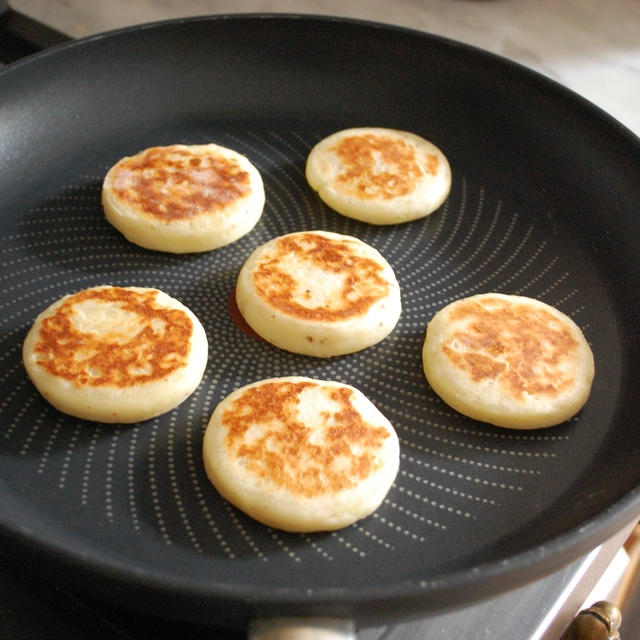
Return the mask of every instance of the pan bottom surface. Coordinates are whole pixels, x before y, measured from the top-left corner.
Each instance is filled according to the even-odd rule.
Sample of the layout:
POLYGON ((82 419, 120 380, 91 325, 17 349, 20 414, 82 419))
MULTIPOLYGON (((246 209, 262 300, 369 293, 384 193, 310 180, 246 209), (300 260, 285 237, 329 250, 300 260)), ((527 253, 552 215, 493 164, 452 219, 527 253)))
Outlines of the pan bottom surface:
POLYGON ((449 157, 455 169, 452 191, 442 208, 426 219, 391 227, 374 227, 342 217, 324 206, 305 182, 304 165, 309 149, 326 134, 354 123, 266 122, 197 123, 110 141, 104 148, 70 160, 54 171, 26 199, 23 207, 0 240, 4 258, 0 404, 0 491, 9 507, 7 519, 21 518, 20 535, 46 540, 52 549, 102 573, 207 594, 267 591, 274 598, 341 598, 343 594, 390 584, 428 589, 449 573, 498 562, 545 543, 578 522, 570 513, 581 495, 579 509, 596 514, 607 498, 594 490, 583 496, 583 486, 593 484, 592 465, 615 417, 621 391, 622 354, 616 310, 597 267, 570 227, 571 214, 560 209, 540 215, 540 202, 484 172, 475 172, 467 158, 449 157), (393 423, 401 441, 401 464, 397 480, 377 513, 339 532, 316 534, 287 534, 255 523, 220 498, 205 477, 201 460, 202 435, 216 403, 237 387, 264 377, 299 375, 336 380, 357 386, 393 423), (211 348, 203 383, 186 402, 166 415, 135 425, 108 425, 81 421, 58 413, 41 398, 27 378, 21 363, 21 343, 36 314, 62 295, 97 284, 158 287, 190 307, 203 323, 211 348), (539 298, 571 316, 583 330, 596 356, 596 377, 590 400, 579 416, 553 429, 525 432, 498 429, 463 417, 446 407, 427 385, 422 371, 421 350, 427 321, 441 306, 461 297, 490 290, 539 298), (378 249, 392 265, 402 289, 403 314, 394 332, 378 345, 349 356, 320 360, 281 351, 243 331, 228 309, 237 273, 252 249, 278 235, 304 229, 324 229, 357 236, 378 249), (213 141, 246 154, 262 173, 268 200, 261 221, 248 235, 226 247, 203 254, 173 255, 147 251, 129 243, 105 222, 100 203, 101 180, 113 162, 148 145, 213 141))

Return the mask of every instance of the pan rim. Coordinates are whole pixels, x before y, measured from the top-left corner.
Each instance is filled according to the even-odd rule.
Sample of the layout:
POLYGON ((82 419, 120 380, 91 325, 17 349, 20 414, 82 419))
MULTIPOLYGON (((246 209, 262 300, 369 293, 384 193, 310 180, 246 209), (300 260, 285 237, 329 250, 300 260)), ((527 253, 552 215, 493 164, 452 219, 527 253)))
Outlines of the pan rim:
MULTIPOLYGON (((163 616, 162 596, 167 594, 188 600, 194 598, 204 602, 212 597, 231 606, 240 603, 263 615, 309 615, 317 611, 354 619, 359 622, 372 620, 389 621, 403 617, 459 609, 505 593, 504 582, 514 589, 547 577, 585 556, 636 521, 640 496, 639 487, 594 518, 564 532, 542 546, 504 557, 500 562, 479 563, 464 569, 458 569, 431 579, 404 580, 392 583, 311 588, 304 590, 294 586, 265 589, 259 586, 209 581, 199 578, 172 575, 149 567, 132 569, 122 560, 117 560, 98 553, 80 553, 69 545, 53 542, 38 531, 17 530, 1 518, 0 523, 0 539, 9 544, 13 542, 28 553, 28 557, 53 569, 62 587, 81 594, 76 587, 87 585, 91 594, 93 582, 106 580, 112 586, 150 595, 151 599, 136 603, 135 608, 163 616), (66 576, 68 569, 76 569, 82 565, 83 576, 74 575, 70 581, 66 576), (465 588, 465 599, 459 602, 460 588, 465 588), (593 538, 585 536, 589 529, 598 534, 593 538), (159 593, 160 603, 156 604, 153 598, 154 593, 159 593), (372 613, 371 606, 386 608, 372 613)), ((100 599, 122 605, 118 592, 112 597, 100 587, 100 599)), ((185 620, 189 620, 189 611, 185 611, 185 620)))
MULTIPOLYGON (((614 534, 637 514, 640 504, 640 489, 637 487, 590 520, 565 532, 551 540, 543 549, 532 549, 504 559, 501 563, 480 564, 472 568, 470 578, 469 570, 454 572, 429 585, 420 580, 382 586, 370 585, 343 590, 339 588, 317 589, 310 593, 294 588, 285 588, 267 592, 261 587, 252 588, 245 585, 216 585, 215 595, 230 599, 255 600, 270 605, 332 605, 337 595, 350 607, 361 609, 381 599, 397 601, 418 597, 426 599, 429 594, 441 594, 448 605, 454 606, 455 591, 463 586, 483 589, 478 599, 488 592, 487 585, 493 585, 493 593, 501 591, 497 584, 528 569, 536 568, 539 577, 548 574, 550 565, 560 559, 566 564, 591 550, 594 539, 598 544, 614 534), (597 530, 598 536, 585 539, 585 532, 597 530)), ((440 36, 399 26, 357 19, 306 14, 241 13, 173 19, 116 29, 57 46, 7 66, 0 75, 20 70, 22 66, 69 48, 81 47, 88 43, 144 29, 155 29, 178 24, 216 20, 241 20, 250 19, 330 21, 407 32, 460 47, 475 54, 480 54, 517 69, 542 82, 553 85, 593 114, 605 119, 633 144, 640 144, 640 138, 614 118, 586 99, 552 79, 525 66, 496 54, 440 36)), ((82 557, 84 569, 98 575, 111 574, 112 580, 129 582, 133 580, 143 588, 174 590, 176 586, 163 571, 159 575, 151 571, 127 573, 125 565, 95 555, 82 557)), ((40 553, 50 555, 56 563, 76 564, 79 557, 70 549, 47 541, 34 531, 19 530, 0 515, 0 525, 5 532, 3 537, 12 538, 40 553)), ((180 590, 184 595, 209 596, 212 590, 200 580, 190 580, 179 577, 180 590)))
POLYGON ((298 22, 304 21, 345 24, 368 29, 402 33, 440 43, 493 61, 501 66, 510 67, 532 79, 554 88, 605 120, 624 135, 630 136, 631 141, 640 144, 640 132, 636 133, 623 123, 591 100, 552 77, 525 64, 493 51, 440 34, 411 27, 368 19, 342 16, 333 14, 260 11, 259 12, 217 13, 165 19, 109 29, 105 31, 74 39, 70 36, 70 41, 54 45, 42 51, 33 53, 0 68, 0 79, 4 75, 19 71, 21 67, 64 51, 90 45, 95 42, 150 30, 170 28, 191 23, 244 21, 251 20, 265 21, 298 22))

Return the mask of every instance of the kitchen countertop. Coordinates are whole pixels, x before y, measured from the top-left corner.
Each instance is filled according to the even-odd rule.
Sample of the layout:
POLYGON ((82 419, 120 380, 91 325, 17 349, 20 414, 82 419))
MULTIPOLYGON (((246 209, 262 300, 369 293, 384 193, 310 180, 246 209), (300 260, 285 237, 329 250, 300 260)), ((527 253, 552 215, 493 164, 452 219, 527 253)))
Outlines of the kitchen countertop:
MULTIPOLYGON (((287 12, 344 16, 389 23, 422 30, 471 44, 521 63, 568 87, 607 112, 632 131, 640 134, 640 0, 618 0, 612 4, 591 0, 450 0, 158 0, 11 0, 12 8, 76 38, 135 24, 196 15, 245 12, 287 12)), ((570 609, 580 607, 584 595, 574 584, 576 575, 596 566, 602 570, 622 541, 618 539, 603 553, 590 555, 551 577, 477 606, 423 620, 381 629, 364 630, 357 636, 363 640, 426 638, 475 638, 504 637, 500 631, 515 629, 522 640, 550 640, 557 637, 562 620, 552 623, 544 618, 553 613, 543 596, 551 591, 563 596, 570 609)), ((104 637, 87 633, 56 617, 56 609, 66 597, 41 600, 39 595, 14 583, 12 575, 0 576, 0 589, 16 593, 16 602, 34 597, 34 606, 40 606, 40 614, 32 619, 11 619, 7 612, 7 600, 0 608, 0 634, 5 639, 53 637, 51 631, 60 630, 60 637, 104 637)), ((135 637, 119 634, 114 628, 111 637, 135 637)))

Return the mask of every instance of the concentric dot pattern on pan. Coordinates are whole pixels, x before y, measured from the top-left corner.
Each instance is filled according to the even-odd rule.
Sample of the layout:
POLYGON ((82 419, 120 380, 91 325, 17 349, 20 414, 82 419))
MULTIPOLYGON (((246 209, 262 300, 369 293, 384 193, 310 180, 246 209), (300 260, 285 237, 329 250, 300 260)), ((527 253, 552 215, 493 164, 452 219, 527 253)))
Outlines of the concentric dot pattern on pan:
MULTIPOLYGON (((262 172, 268 197, 264 216, 252 233, 227 247, 205 254, 178 256, 146 251, 128 243, 104 221, 99 201, 101 180, 113 157, 71 177, 25 213, 11 234, 2 237, 2 333, 0 405, 0 478, 13 492, 71 532, 98 542, 106 553, 120 553, 124 542, 137 562, 156 567, 182 565, 219 570, 222 581, 230 558, 260 560, 266 576, 277 585, 320 561, 328 585, 347 565, 370 561, 406 564, 408 572, 417 561, 411 552, 395 560, 392 551, 416 548, 424 566, 437 567, 462 554, 477 552, 475 540, 493 541, 518 530, 540 508, 538 490, 545 478, 572 464, 571 445, 576 419, 564 426, 542 432, 503 431, 468 420, 452 412, 428 389, 422 372, 420 355, 426 322, 440 306, 461 297, 489 289, 541 298, 571 315, 585 332, 585 294, 576 290, 568 261, 540 229, 514 210, 506 210, 498 194, 456 172, 452 194, 442 209, 427 219, 396 227, 373 227, 336 215, 320 203, 303 178, 307 150, 327 132, 301 135, 289 129, 273 129, 258 134, 217 131, 210 134, 215 141, 246 153, 262 172), (328 534, 296 535, 282 533, 255 523, 219 498, 204 476, 201 460, 201 439, 209 417, 217 402, 238 386, 264 377, 302 375, 341 381, 359 387, 395 425, 401 442, 401 466, 397 480, 381 508, 372 516, 344 530, 328 534), (203 322, 210 344, 209 362, 202 384, 187 402, 166 415, 135 426, 112 426, 78 421, 59 414, 42 400, 26 377, 20 361, 21 343, 36 314, 63 294, 98 284, 157 286, 189 306, 203 322), (280 351, 242 332, 230 317, 227 306, 240 265, 253 248, 279 234, 315 227, 355 235, 379 249, 394 268, 402 288, 404 313, 394 333, 382 343, 359 353, 330 360, 317 360, 280 351), (290 565, 288 574, 269 570, 275 560, 290 565)), ((546 486, 546 500, 554 500, 553 490, 546 486)), ((235 568, 234 580, 242 579, 242 568, 235 568)))

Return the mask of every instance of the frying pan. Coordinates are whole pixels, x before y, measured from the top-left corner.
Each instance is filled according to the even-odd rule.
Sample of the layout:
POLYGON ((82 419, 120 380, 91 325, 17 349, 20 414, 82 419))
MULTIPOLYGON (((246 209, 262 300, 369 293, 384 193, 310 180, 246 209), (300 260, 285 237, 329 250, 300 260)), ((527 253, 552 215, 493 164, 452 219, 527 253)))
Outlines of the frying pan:
POLYGON ((281 616, 332 616, 368 625, 467 605, 551 573, 604 541, 640 514, 640 422, 638 418, 640 259, 640 142, 628 130, 568 90, 516 64, 457 42, 406 29, 352 20, 286 15, 235 15, 172 21, 121 30, 60 46, 10 66, 0 74, 0 241, 3 259, 1 334, 0 541, 3 550, 65 587, 108 602, 165 617, 245 629, 251 620, 281 616), (201 437, 215 404, 235 388, 253 380, 280 375, 302 375, 344 381, 360 388, 396 426, 403 450, 399 475, 384 504, 370 517, 339 532, 303 535, 284 533, 259 525, 223 501, 206 480, 201 463, 201 437), (65 293, 104 283, 159 287, 184 302, 199 316, 209 335, 210 353, 204 380, 192 397, 167 415, 136 425, 108 425, 79 421, 56 412, 36 392, 21 367, 20 344, 37 313, 65 293), (568 314, 581 326, 595 354, 596 376, 589 402, 577 417, 553 429, 525 432, 502 430, 460 416, 437 399, 422 375, 420 352, 427 320, 445 303, 486 290, 538 297, 568 314), (228 308, 237 272, 249 252, 271 236, 314 227, 355 235, 379 249, 392 265, 402 287, 403 315, 394 333, 378 345, 351 356, 320 360, 283 352, 245 333, 228 308), (152 145, 213 141, 244 152, 262 172, 268 200, 260 224, 241 240, 210 253, 178 256, 143 250, 128 243, 104 221, 100 204, 100 185, 107 168, 122 156, 152 145), (326 208, 304 182, 304 163, 310 146, 336 129, 373 124, 412 131, 436 143, 448 155, 454 175, 451 194, 440 210, 424 220, 391 227, 374 227, 345 218, 326 208))

